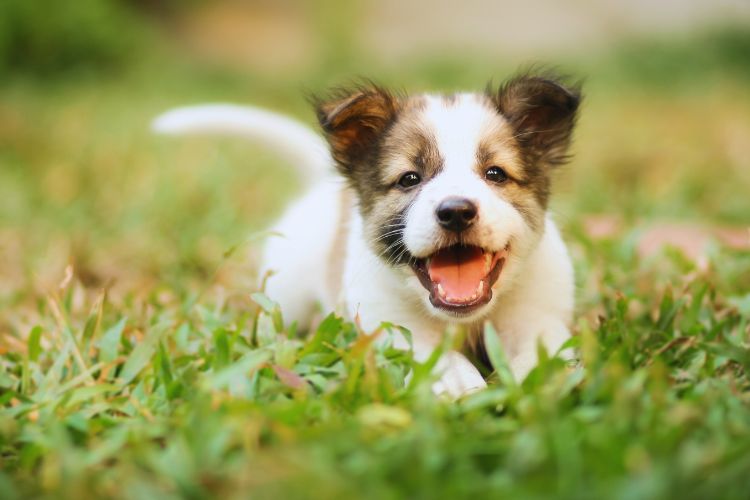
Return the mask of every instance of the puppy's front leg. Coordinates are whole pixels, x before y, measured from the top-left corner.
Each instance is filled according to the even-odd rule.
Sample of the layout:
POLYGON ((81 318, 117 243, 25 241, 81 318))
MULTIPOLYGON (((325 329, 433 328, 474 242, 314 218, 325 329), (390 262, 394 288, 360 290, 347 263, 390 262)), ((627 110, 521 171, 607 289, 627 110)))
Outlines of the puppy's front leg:
MULTIPOLYGON (((525 332, 520 331, 501 333, 505 344, 512 346, 509 364, 515 379, 519 382, 523 381, 528 374, 536 365, 538 361, 537 352, 537 345, 540 341, 550 355, 554 355, 570 337, 570 333, 565 323, 556 318, 542 316, 528 323, 525 332)), ((560 355, 565 358, 572 358, 573 353, 566 350, 560 355)))
POLYGON ((434 393, 438 395, 446 394, 453 398, 459 397, 487 387, 485 380, 474 365, 460 353, 453 351, 448 351, 441 356, 435 368, 436 372, 440 374, 440 378, 433 384, 432 388, 434 393))
MULTIPOLYGON (((433 372, 440 377, 432 386, 433 392, 437 395, 448 395, 454 399, 472 392, 485 388, 487 384, 477 368, 463 355, 455 351, 448 351, 442 354, 435 367, 433 372)), ((427 360, 436 346, 415 342, 414 347, 414 358, 422 363, 427 360)))

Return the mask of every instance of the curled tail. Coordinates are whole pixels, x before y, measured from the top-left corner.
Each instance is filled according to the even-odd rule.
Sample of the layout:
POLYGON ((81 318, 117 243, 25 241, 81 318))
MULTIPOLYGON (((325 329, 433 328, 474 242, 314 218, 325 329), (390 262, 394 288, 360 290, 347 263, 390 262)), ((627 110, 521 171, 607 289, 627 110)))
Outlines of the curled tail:
POLYGON ((207 104, 173 109, 157 117, 152 123, 152 130, 158 133, 173 135, 203 134, 239 136, 267 145, 286 160, 306 174, 306 178, 313 180, 320 178, 331 172, 333 163, 327 145, 321 136, 304 124, 289 117, 270 111, 255 107, 226 104, 207 104))

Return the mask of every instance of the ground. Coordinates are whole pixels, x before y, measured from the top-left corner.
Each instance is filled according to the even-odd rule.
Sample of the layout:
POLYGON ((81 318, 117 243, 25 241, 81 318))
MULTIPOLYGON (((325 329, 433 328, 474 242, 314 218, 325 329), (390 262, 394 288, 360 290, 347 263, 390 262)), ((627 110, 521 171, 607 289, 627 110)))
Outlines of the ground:
MULTIPOLYGON (((425 498, 484 496, 627 498, 746 498, 750 487, 750 254, 748 247, 750 216, 750 71, 745 54, 750 43, 745 31, 722 30, 681 42, 642 44, 560 63, 572 73, 586 76, 584 105, 572 163, 557 174, 553 210, 574 255, 578 283, 575 339, 581 362, 572 366, 544 352, 540 366, 520 383, 509 376, 500 345, 488 344, 494 367, 488 389, 455 402, 436 399, 430 392, 430 365, 414 363, 409 354, 372 343, 373 333, 388 336, 397 326, 385 324, 380 332, 359 332, 357 326, 322 312, 313 332, 303 336, 255 286, 254 261, 265 226, 304 184, 294 171, 260 148, 230 140, 151 137, 147 125, 153 115, 174 105, 208 100, 251 101, 313 121, 301 89, 318 90, 333 82, 324 68, 282 79, 164 56, 165 47, 105 77, 83 70, 54 80, 21 73, 0 84, 0 497, 86 497, 425 498)), ((394 68, 369 68, 385 82, 412 89, 481 89, 489 77, 500 79, 513 68, 488 69, 483 61, 442 59, 394 68)))

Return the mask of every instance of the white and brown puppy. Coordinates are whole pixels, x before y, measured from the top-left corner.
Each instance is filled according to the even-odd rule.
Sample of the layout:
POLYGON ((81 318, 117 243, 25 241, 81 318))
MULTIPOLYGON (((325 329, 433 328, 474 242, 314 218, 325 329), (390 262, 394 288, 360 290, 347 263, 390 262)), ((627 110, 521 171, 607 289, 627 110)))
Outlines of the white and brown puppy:
MULTIPOLYGON (((328 147, 317 134, 292 119, 255 108, 220 105, 185 108, 166 113, 155 122, 156 130, 168 133, 210 132, 235 133, 263 140, 283 153, 318 181, 305 196, 291 206, 274 230, 284 236, 268 240, 263 267, 273 273, 267 283, 267 293, 280 304, 287 318, 306 325, 319 303, 325 311, 341 307, 350 318, 357 316, 365 330, 375 330, 383 320, 402 325, 412 332, 416 358, 426 359, 453 324, 465 324, 477 336, 483 322, 490 321, 499 333, 515 376, 522 379, 536 363, 536 347, 539 340, 553 353, 567 340, 574 301, 574 280, 570 259, 556 226, 547 214, 551 169, 565 162, 580 100, 578 86, 566 86, 553 76, 524 74, 483 93, 404 96, 370 84, 339 91, 314 103, 328 147)), ((486 386, 480 372, 460 352, 447 352, 438 363, 440 377, 434 390, 456 396, 486 386)))

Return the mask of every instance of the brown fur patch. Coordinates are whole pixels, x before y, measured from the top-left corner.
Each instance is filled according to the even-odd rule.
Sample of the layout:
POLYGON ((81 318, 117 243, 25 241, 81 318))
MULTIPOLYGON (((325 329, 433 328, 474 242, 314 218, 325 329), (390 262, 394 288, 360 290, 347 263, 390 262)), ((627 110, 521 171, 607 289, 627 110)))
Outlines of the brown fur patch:
POLYGON ((503 168, 510 177, 508 181, 496 187, 502 196, 517 209, 532 229, 537 230, 541 229, 543 223, 544 213, 548 203, 550 182, 548 170, 536 164, 526 162, 523 157, 521 147, 511 133, 507 127, 493 135, 482 140, 477 151, 477 164, 478 174, 482 177, 489 167, 496 166, 503 168))
POLYGON ((435 137, 423 125, 418 119, 418 115, 424 103, 421 99, 413 98, 410 102, 408 110, 404 111, 383 140, 382 150, 380 158, 381 164, 380 178, 385 185, 392 186, 396 184, 401 176, 408 171, 417 172, 423 180, 427 180, 438 174, 443 167, 443 159, 440 154, 435 137))
POLYGON ((373 84, 348 89, 340 89, 327 98, 316 100, 316 109, 319 121, 331 147, 332 154, 344 175, 348 175, 357 164, 367 161, 376 150, 379 139, 395 118, 400 106, 400 99, 385 89, 373 84))
POLYGON ((482 139, 479 144, 476 154, 477 167, 482 173, 492 166, 497 166, 503 168, 510 177, 516 182, 525 185, 534 180, 534 172, 530 172, 525 164, 519 145, 510 132, 507 127, 498 132, 492 133, 482 139))

